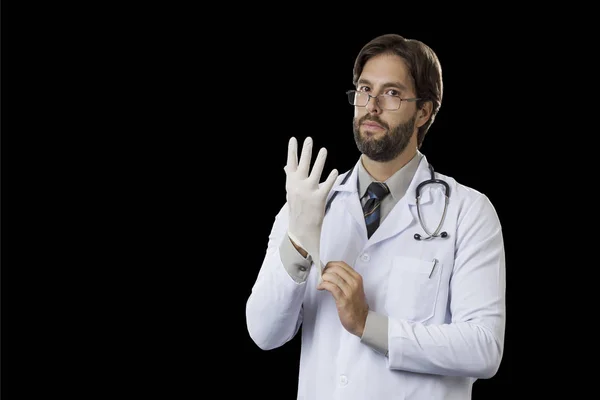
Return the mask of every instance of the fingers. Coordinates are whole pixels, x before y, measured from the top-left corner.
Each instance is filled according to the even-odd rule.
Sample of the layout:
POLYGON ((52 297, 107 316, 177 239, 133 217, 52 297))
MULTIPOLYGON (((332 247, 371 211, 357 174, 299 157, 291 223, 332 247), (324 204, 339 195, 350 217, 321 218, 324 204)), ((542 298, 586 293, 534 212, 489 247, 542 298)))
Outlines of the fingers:
POLYGON ((337 287, 342 292, 344 296, 348 298, 352 296, 352 288, 350 282, 346 281, 345 277, 337 273, 339 271, 332 271, 334 270, 326 271, 322 274, 322 281, 333 285, 337 287))
POLYGON ((297 141, 295 137, 291 137, 288 144, 288 154, 287 159, 286 170, 290 172, 295 172, 298 166, 297 151, 297 141))
POLYGON ((330 173, 327 179, 322 185, 319 190, 325 195, 330 191, 338 176, 338 172, 337 169, 333 169, 330 173))
POLYGON ((312 156, 312 140, 309 136, 304 140, 302 152, 298 166, 297 171, 303 176, 308 176, 308 173, 312 156))
POLYGON ((318 285, 317 289, 320 290, 325 290, 331 293, 334 298, 335 301, 338 302, 341 300, 344 295, 344 294, 340 288, 336 285, 327 281, 323 281, 318 285))
POLYGON ((333 271, 346 281, 348 284, 352 284, 353 282, 361 280, 362 278, 359 273, 343 261, 331 261, 326 264, 323 273, 326 273, 329 269, 329 271, 333 271))
POLYGON ((309 177, 312 180, 318 183, 320 179, 325 163, 325 161, 327 157, 327 151, 325 148, 321 148, 316 159, 309 177))
MULTIPOLYGON (((309 177, 307 178, 318 183, 322 174, 328 154, 326 148, 321 148, 318 154, 309 176, 310 165, 312 157, 312 152, 313 142, 311 137, 307 137, 304 141, 300 159, 298 162, 298 154, 297 141, 295 137, 289 139, 287 162, 285 169, 288 172, 297 172, 302 176, 309 177)), ((326 194, 330 191, 338 176, 338 171, 334 168, 330 173, 327 179, 320 190, 326 194)))

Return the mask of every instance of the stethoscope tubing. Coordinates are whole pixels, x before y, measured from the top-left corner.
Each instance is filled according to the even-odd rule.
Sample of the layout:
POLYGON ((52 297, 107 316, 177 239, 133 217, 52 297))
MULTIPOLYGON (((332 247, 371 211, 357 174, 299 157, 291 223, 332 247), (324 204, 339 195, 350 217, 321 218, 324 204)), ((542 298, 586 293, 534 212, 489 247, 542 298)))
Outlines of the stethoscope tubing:
MULTIPOLYGON (((447 232, 440 232, 446 217, 447 209, 449 203, 450 189, 448 183, 440 179, 436 179, 434 170, 432 165, 429 163, 431 178, 419 184, 416 189, 416 203, 419 222, 423 230, 429 236, 423 237, 416 232, 414 236, 415 240, 429 240, 435 238, 447 238, 448 236, 447 232), (421 189, 428 184, 440 184, 444 186, 445 192, 445 202, 442 217, 435 231, 432 233, 428 230, 423 222, 420 206, 421 189)), ((326 203, 325 212, 326 215, 333 201, 339 192, 336 190, 326 203)), ((340 185, 344 185, 354 169, 354 167, 346 173, 340 185)))

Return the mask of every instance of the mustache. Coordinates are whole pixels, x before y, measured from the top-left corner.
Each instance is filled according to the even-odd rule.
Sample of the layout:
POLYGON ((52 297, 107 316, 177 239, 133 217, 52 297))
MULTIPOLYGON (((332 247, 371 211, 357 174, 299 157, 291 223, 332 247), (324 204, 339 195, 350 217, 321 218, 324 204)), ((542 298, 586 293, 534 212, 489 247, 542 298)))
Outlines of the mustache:
POLYGON ((360 119, 358 123, 360 125, 365 122, 368 121, 376 122, 377 123, 383 127, 385 128, 389 128, 386 123, 385 123, 377 117, 375 116, 366 115, 360 119))

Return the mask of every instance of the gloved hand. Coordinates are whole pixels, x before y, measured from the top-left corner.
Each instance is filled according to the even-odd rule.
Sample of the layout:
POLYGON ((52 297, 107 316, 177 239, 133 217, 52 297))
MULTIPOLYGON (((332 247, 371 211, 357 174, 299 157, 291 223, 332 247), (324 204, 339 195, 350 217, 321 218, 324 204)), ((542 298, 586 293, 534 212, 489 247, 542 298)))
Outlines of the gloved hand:
POLYGON ((287 163, 285 167, 287 200, 289 209, 289 221, 288 234, 291 240, 309 254, 316 265, 322 270, 324 266, 320 259, 320 247, 321 231, 327 196, 333 185, 338 175, 338 171, 333 169, 324 183, 319 185, 327 154, 326 148, 321 148, 316 159, 312 170, 309 175, 309 170, 312 154, 312 140, 309 136, 304 142, 301 157, 298 163, 297 140, 293 137, 289 140, 287 163))

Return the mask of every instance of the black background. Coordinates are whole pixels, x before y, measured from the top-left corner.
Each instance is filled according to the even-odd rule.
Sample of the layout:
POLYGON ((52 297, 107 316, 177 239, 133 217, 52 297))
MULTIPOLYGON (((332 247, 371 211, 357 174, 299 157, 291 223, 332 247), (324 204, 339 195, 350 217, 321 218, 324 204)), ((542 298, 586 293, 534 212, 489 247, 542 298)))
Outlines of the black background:
MULTIPOLYGON (((540 18, 497 8, 484 11, 454 9, 455 18, 439 10, 435 21, 430 6, 408 11, 401 6, 365 4, 346 13, 290 5, 256 8, 217 4, 223 10, 150 7, 48 10, 59 16, 43 25, 11 25, 3 36, 3 175, 2 389, 29 397, 34 391, 81 399, 102 395, 114 398, 144 397, 179 398, 250 397, 294 399, 297 387, 299 339, 266 353, 250 342, 245 323, 245 303, 262 262, 271 225, 285 199, 284 174, 288 137, 313 137, 316 146, 330 150, 325 169, 349 170, 359 156, 352 137, 352 109, 343 93, 352 87, 352 66, 361 46, 377 35, 390 32, 425 41, 440 57, 444 80, 444 101, 421 149, 437 170, 488 195, 496 208, 504 229, 507 267, 507 318, 505 352, 498 375, 475 383, 473 399, 503 399, 516 395, 558 394, 574 364, 564 358, 588 353, 589 346, 576 347, 566 337, 582 320, 574 313, 587 299, 568 309, 564 304, 577 298, 561 271, 580 266, 573 255, 563 255, 573 239, 581 246, 585 238, 557 228, 571 209, 573 172, 583 169, 573 155, 565 156, 580 109, 571 87, 579 86, 565 70, 578 57, 552 25, 540 29, 540 18)), ((29 13, 44 21, 45 9, 29 13)))

